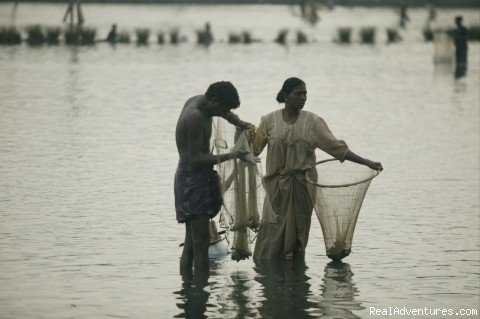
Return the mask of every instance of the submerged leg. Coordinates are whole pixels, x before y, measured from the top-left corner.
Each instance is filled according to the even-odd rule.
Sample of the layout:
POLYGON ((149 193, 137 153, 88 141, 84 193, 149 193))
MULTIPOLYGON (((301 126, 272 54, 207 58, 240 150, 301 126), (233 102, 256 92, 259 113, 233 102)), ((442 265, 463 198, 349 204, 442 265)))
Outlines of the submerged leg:
POLYGON ((198 219, 191 221, 191 226, 193 247, 194 259, 195 277, 198 274, 209 274, 209 266, 208 251, 210 239, 209 230, 209 220, 208 216, 203 216, 198 219))
POLYGON ((187 221, 186 223, 185 221, 185 237, 182 255, 180 261, 180 268, 181 272, 183 272, 191 268, 193 264, 194 253, 193 252, 193 246, 192 237, 191 222, 187 221))

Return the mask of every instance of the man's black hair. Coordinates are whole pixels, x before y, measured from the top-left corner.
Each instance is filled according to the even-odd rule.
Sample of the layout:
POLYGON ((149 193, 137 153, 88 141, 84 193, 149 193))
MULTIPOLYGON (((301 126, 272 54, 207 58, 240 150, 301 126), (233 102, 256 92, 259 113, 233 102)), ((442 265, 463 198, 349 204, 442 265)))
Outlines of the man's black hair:
POLYGON ((218 99, 221 108, 228 109, 226 110, 234 109, 238 108, 240 104, 239 96, 237 91, 231 82, 225 81, 219 81, 221 82, 216 82, 210 85, 205 94, 208 100, 210 100, 215 97, 218 99))

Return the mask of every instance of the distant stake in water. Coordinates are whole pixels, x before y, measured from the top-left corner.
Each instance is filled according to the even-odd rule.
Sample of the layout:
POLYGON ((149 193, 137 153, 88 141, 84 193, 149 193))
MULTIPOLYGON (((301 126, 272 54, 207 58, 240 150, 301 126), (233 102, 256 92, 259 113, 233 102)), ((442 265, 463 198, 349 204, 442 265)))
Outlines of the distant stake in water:
POLYGON ((360 37, 361 43, 366 44, 374 44, 375 42, 375 35, 376 31, 375 27, 365 27, 360 29, 360 37))
POLYGON ((137 43, 139 45, 147 45, 150 33, 150 30, 146 28, 138 28, 136 29, 137 43))
POLYGON ((352 28, 350 27, 342 27, 338 29, 337 30, 337 37, 335 40, 336 42, 343 43, 350 43, 351 41, 351 34, 352 28))
POLYGON ((281 30, 280 30, 278 35, 276 39, 275 38, 275 42, 282 45, 286 44, 286 38, 288 33, 288 29, 283 29, 281 30))

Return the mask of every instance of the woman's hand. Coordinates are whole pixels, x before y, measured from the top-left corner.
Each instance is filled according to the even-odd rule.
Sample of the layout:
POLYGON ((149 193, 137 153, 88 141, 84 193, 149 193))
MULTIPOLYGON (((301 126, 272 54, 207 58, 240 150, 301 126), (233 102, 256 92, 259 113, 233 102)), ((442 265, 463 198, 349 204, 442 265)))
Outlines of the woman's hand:
POLYGON ((372 169, 379 171, 383 170, 382 164, 380 162, 376 162, 366 159, 363 158, 357 155, 350 150, 348 150, 347 155, 346 153, 345 159, 359 164, 364 165, 372 169))
POLYGON ((382 164, 379 162, 374 162, 369 160, 367 166, 370 168, 378 171, 382 171, 383 169, 382 164))

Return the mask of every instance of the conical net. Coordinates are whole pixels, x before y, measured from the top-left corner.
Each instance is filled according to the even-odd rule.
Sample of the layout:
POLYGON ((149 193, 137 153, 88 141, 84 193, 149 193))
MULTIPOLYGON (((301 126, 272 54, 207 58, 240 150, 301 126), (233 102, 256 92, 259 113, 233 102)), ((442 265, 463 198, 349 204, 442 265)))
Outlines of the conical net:
POLYGON ((326 253, 329 258, 335 261, 339 261, 349 255, 351 251, 353 235, 361 207, 367 191, 373 178, 377 176, 378 172, 365 166, 350 162, 346 162, 342 163, 337 160, 333 159, 317 162, 315 167, 318 178, 309 177, 309 190, 317 216, 321 225, 326 249, 326 253))
POLYGON ((218 164, 217 169, 221 179, 222 192, 224 203, 220 215, 220 225, 228 230, 233 232, 233 241, 231 245, 232 254, 231 258, 238 261, 248 258, 252 255, 250 247, 251 238, 254 237, 253 232, 256 232, 260 224, 259 212, 261 208, 258 198, 263 198, 265 194, 262 184, 262 178, 261 165, 258 165, 257 160, 253 155, 248 142, 254 133, 252 130, 237 130, 230 128, 231 124, 225 124, 223 119, 218 119, 215 123, 214 128, 213 141, 213 154, 222 154, 238 150, 243 150, 248 152, 244 160, 234 159, 218 164))

